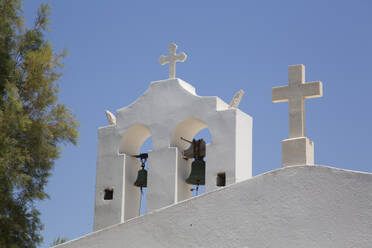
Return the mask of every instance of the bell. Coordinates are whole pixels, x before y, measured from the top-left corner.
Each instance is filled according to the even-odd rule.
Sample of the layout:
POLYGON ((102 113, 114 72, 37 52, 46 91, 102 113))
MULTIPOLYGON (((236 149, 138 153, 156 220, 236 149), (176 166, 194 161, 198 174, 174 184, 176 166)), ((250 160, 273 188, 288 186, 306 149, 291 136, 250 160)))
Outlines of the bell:
POLYGON ((190 176, 186 179, 186 183, 193 185, 205 185, 205 161, 201 158, 197 159, 195 159, 192 163, 191 167, 191 171, 190 176))
POLYGON ((135 186, 143 188, 141 187, 147 187, 147 172, 143 166, 138 172, 137 178, 134 184, 135 186))

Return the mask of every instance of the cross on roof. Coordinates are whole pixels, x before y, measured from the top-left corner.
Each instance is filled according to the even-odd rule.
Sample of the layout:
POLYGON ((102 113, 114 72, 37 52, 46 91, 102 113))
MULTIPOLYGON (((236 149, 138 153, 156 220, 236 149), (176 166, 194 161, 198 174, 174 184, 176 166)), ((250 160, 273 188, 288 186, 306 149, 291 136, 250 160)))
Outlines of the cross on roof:
POLYGON ((176 54, 177 46, 176 44, 172 43, 168 46, 168 49, 170 54, 167 56, 160 56, 159 61, 160 64, 163 65, 169 63, 169 79, 174 79, 176 75, 176 62, 183 62, 186 60, 187 56, 184 52, 179 53, 181 54, 176 54))
POLYGON ((319 81, 315 82, 305 83, 305 69, 304 65, 294 65, 288 67, 288 71, 289 85, 287 86, 276 87, 272 88, 272 99, 273 103, 289 101, 289 138, 305 137, 305 104, 304 100, 310 98, 322 97, 322 83, 319 81))

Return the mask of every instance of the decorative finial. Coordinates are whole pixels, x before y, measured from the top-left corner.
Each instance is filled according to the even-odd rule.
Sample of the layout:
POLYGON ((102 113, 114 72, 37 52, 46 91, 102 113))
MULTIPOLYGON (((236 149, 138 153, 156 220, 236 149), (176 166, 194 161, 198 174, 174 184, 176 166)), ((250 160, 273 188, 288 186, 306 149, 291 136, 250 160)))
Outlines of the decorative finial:
POLYGON ((181 54, 176 54, 177 46, 176 44, 172 43, 168 46, 169 54, 168 56, 160 56, 159 61, 160 64, 163 65, 169 63, 169 79, 174 79, 176 76, 176 62, 183 62, 186 60, 187 56, 184 52, 179 53, 181 54))
POLYGON ((232 108, 238 108, 239 105, 241 101, 244 94, 244 92, 245 91, 241 90, 237 92, 234 96, 229 106, 230 110, 232 108))
POLYGON ((114 114, 107 110, 105 110, 106 116, 108 121, 110 125, 116 125, 116 118, 114 114))

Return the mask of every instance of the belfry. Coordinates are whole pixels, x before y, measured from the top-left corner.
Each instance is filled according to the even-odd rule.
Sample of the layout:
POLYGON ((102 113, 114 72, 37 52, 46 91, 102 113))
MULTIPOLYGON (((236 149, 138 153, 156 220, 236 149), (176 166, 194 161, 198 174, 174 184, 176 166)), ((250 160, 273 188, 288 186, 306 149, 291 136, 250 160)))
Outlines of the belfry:
MULTIPOLYGON (((147 181, 147 213, 188 199, 192 196, 191 184, 205 185, 205 192, 211 191, 223 185, 229 185, 250 178, 252 174, 252 118, 237 108, 242 95, 241 91, 234 99, 234 104, 230 105, 217 97, 199 96, 192 85, 176 77, 176 62, 183 62, 187 57, 185 53, 176 54, 177 45, 171 43, 168 48, 171 55, 159 57, 160 64, 169 63, 169 79, 160 81, 152 82, 146 92, 130 105, 116 111, 116 116, 106 111, 110 125, 100 128, 98 132, 98 154, 96 184, 94 230, 97 230, 126 221, 139 215, 141 192, 138 186, 145 185, 139 183, 136 179, 144 180, 146 173, 147 181), (190 148, 190 143, 198 132, 208 127, 211 137, 210 143, 202 145, 204 152, 201 157, 200 149, 191 156, 185 156, 184 151, 190 148), (151 135, 153 150, 148 153, 148 169, 138 171, 141 167, 141 162, 133 155, 139 155, 141 145, 151 135), (110 199, 105 199, 105 194, 108 190, 113 193, 110 199), (225 184, 217 183, 223 173, 225 184), (191 168, 193 172, 190 178, 191 168)), ((192 149, 199 147, 195 145, 192 149)))

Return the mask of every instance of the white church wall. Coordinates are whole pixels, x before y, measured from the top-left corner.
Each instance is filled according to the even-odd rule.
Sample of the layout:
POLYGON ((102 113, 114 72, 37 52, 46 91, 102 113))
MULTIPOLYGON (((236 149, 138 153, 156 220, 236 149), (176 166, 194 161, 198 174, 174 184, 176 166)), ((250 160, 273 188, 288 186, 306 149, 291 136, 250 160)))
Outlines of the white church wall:
POLYGON ((235 150, 236 154, 235 181, 238 182, 245 180, 252 177, 252 142, 253 138, 252 135, 253 124, 253 120, 250 116, 239 110, 236 110, 236 144, 237 149, 235 150))
MULTIPOLYGON (((212 142, 209 144, 206 156, 207 163, 206 170, 206 181, 205 190, 207 192, 217 189, 216 182, 217 173, 222 172, 226 172, 226 185, 228 185, 235 182, 235 175, 236 159, 235 155, 236 145, 236 110, 232 109, 229 110, 221 111, 214 115, 209 128, 212 138, 212 142)), ((245 165, 249 167, 249 164, 245 165)))
POLYGON ((149 153, 148 185, 147 190, 147 211, 151 212, 162 207, 174 204, 175 197, 176 183, 176 172, 177 164, 178 160, 177 155, 178 152, 176 147, 171 147, 169 148, 165 148, 155 151, 149 153))
POLYGON ((140 169, 141 163, 138 159, 131 156, 125 154, 125 163, 123 164, 125 173, 123 179, 120 179, 124 181, 124 186, 123 190, 124 194, 124 200, 122 203, 122 217, 121 222, 125 221, 125 220, 133 218, 140 215, 141 196, 141 192, 139 188, 134 185, 135 181, 137 177, 138 170, 140 169))
POLYGON ((185 160, 183 157, 182 152, 181 150, 177 148, 177 157, 176 178, 176 192, 174 201, 175 203, 188 199, 192 197, 192 185, 187 184, 185 180, 190 174, 191 172, 191 165, 192 161, 191 159, 185 160))
POLYGON ((240 248, 244 247, 255 248, 269 247, 284 248, 314 247, 361 248, 370 248, 372 241, 372 214, 371 210, 372 196, 372 174, 357 172, 322 166, 299 166, 281 168, 191 199, 131 220, 125 223, 110 227, 58 246, 58 248, 111 248, 152 247, 156 248, 209 247, 224 248, 229 247, 240 248))
POLYGON ((123 200, 124 202, 123 194, 124 184, 123 186, 124 170, 124 155, 118 155, 116 143, 112 142, 118 139, 114 125, 98 129, 98 150, 97 161, 96 180, 95 203, 94 230, 98 230, 104 227, 119 223, 123 220, 123 200), (113 190, 113 200, 104 200, 105 190, 113 190))

